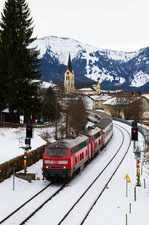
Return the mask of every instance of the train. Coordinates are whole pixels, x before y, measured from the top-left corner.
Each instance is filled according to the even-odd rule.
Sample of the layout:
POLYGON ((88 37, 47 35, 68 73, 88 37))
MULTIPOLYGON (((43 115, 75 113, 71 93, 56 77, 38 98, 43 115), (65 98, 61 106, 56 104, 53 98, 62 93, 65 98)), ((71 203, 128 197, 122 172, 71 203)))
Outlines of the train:
POLYGON ((56 180, 60 180, 69 181, 89 163, 106 145, 112 136, 113 134, 113 127, 112 118, 108 115, 102 112, 98 111, 89 110, 87 113, 87 118, 95 124, 83 131, 80 131, 78 135, 70 135, 70 136, 50 144, 45 148, 43 156, 43 179, 55 181, 56 180))

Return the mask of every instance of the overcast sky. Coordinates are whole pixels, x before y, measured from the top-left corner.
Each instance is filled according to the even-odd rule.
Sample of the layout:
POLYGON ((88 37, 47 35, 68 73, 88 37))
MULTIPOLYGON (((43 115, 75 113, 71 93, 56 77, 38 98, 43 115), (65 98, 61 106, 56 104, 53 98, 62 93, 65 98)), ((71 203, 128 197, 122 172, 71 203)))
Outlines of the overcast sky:
MULTIPOLYGON (((81 0, 26 0, 29 4, 29 8, 31 9, 31 15, 34 20, 34 36, 41 37, 53 35, 63 37, 73 38, 86 44, 89 44, 95 47, 111 49, 115 50, 132 51, 138 50, 144 47, 149 46, 149 0, 81 0)), ((5 0, 0 0, 0 12, 2 12, 5 0)))

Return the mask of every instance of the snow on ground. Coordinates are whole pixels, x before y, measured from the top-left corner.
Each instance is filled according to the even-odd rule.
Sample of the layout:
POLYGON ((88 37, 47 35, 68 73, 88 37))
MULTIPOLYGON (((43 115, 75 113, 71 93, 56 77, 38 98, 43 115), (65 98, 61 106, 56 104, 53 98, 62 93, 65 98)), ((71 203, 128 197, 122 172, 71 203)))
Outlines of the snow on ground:
MULTIPOLYGON (((133 144, 131 144, 131 147, 125 159, 112 180, 111 181, 108 186, 109 188, 105 190, 100 199, 92 211, 90 217, 86 220, 85 225, 95 224, 114 225, 120 225, 118 224, 126 225, 126 213, 127 215, 127 224, 130 225, 149 225, 148 219, 149 199, 149 180, 145 174, 145 171, 142 171, 141 183, 141 187, 136 187, 136 203, 134 200, 134 188, 136 185, 136 161, 134 158, 133 148, 133 144), (126 197, 126 180, 123 179, 127 173, 130 177, 131 183, 128 183, 128 197, 126 197), (146 183, 147 187, 144 190, 144 179, 146 176, 146 183), (129 213, 129 206, 131 202, 131 213, 129 213)), ((143 137, 139 134, 139 144, 143 149, 143 137)), ((126 125, 123 124, 123 127, 126 127, 130 132, 130 128, 126 125)))
MULTIPOLYGON (((25 145, 24 142, 25 142, 26 132, 26 128, 0 128, 0 164, 1 164, 12 159, 16 157, 24 154, 24 150, 21 148, 20 147, 25 145), (20 141, 22 142, 23 139, 23 143, 21 145, 20 141)), ((54 132, 54 128, 53 127, 51 128, 36 128, 33 133, 34 137, 31 140, 32 151, 39 147, 45 144, 46 143, 40 136, 40 135, 48 133, 51 135, 51 139, 49 139, 49 141, 53 141, 54 132)))
MULTIPOLYGON (((87 220, 85 221, 85 225, 99 224, 104 225, 126 225, 126 213, 128 216, 128 225, 148 225, 149 193, 149 181, 148 176, 146 172, 147 166, 143 167, 141 179, 141 187, 137 187, 137 199, 134 203, 134 189, 136 182, 136 160, 134 159, 133 146, 132 145, 125 159, 120 167, 114 177, 108 185, 109 188, 105 190, 100 199, 95 206, 87 220), (128 183, 128 197, 126 197, 126 180, 123 179, 127 173, 130 177, 131 183, 128 183), (132 205, 132 211, 130 215, 129 211, 129 206, 130 202, 132 205), (146 189, 144 189, 144 177, 146 182, 146 189)), ((0 184, 0 197, 2 204, 0 204, 0 220, 5 216, 11 212, 14 206, 15 208, 22 204, 24 201, 44 187, 48 183, 41 180, 37 181, 32 181, 32 183, 16 178, 15 179, 15 189, 13 192, 13 178, 12 176, 0 184)), ((15 157, 19 150, 18 145, 18 135, 24 136, 25 132, 21 127, 18 133, 18 129, 0 129, 0 159, 2 158, 7 160, 11 157, 15 157), (1 150, 5 148, 4 152, 1 150), (15 148, 17 149, 15 153, 15 148), (11 153, 13 149, 13 154, 11 153)), ((80 179, 80 183, 85 176, 86 178, 86 184, 90 176, 89 173, 89 169, 91 169, 93 173, 97 172, 97 168, 100 160, 104 160, 105 156, 107 159, 107 154, 114 150, 115 143, 120 139, 119 133, 115 131, 115 135, 113 137, 111 141, 107 146, 104 152, 97 156, 79 175, 79 179, 76 177, 68 187, 68 190, 73 190, 74 188, 77 194, 83 186, 77 185, 75 181, 80 179)), ((39 162, 28 168, 28 172, 36 173, 37 176, 42 177, 42 159, 39 162)), ((36 134, 41 134, 41 128, 35 131, 34 137, 32 142, 40 145, 44 144, 43 140, 36 134)), ((143 149, 143 137, 139 134, 139 144, 143 149)), ((31 224, 42 224, 43 218, 42 215, 39 221, 31 224)), ((130 128, 128 125, 120 124, 123 126, 130 132, 130 128)), ((55 217, 56 215, 57 209, 55 209, 55 217)), ((54 225, 54 223, 50 223, 50 225, 54 225)), ((65 191, 67 196, 68 191, 65 191)), ((66 201, 63 206, 66 205, 66 201)), ((44 223, 45 225, 49 223, 44 223)))

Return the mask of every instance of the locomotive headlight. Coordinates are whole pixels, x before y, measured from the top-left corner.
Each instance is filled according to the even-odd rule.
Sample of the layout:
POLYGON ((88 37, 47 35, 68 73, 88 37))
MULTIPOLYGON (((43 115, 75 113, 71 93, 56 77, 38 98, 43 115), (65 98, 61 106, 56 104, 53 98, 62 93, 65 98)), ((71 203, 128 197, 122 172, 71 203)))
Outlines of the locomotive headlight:
POLYGON ((68 161, 60 161, 59 159, 58 164, 68 164, 68 161))
POLYGON ((53 160, 44 160, 44 163, 47 164, 53 164, 53 160))

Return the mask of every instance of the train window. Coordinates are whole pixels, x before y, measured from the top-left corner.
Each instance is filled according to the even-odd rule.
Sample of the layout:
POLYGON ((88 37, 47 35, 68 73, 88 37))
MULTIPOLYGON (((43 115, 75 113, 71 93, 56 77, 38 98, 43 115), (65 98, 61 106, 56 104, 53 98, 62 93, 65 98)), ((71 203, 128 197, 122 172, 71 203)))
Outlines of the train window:
POLYGON ((75 157, 75 164, 77 164, 77 157, 75 157))
POLYGON ((56 154, 56 149, 47 149, 46 155, 51 156, 55 156, 56 154))
POLYGON ((67 154, 67 149, 47 149, 46 155, 51 156, 57 156, 55 155, 60 156, 66 156, 67 154))
POLYGON ((67 154, 67 149, 57 149, 57 156, 66 156, 67 154))
POLYGON ((84 153, 81 153, 80 155, 80 159, 81 161, 84 157, 84 153))
POLYGON ((100 132, 96 133, 96 134, 92 136, 93 140, 98 139, 96 138, 100 137, 101 133, 100 132))
POLYGON ((82 159, 82 154, 80 154, 80 162, 82 159))
POLYGON ((80 150, 81 149, 88 145, 90 142, 90 141, 88 138, 87 140, 79 144, 71 149, 71 153, 74 154, 80 150))
POLYGON ((88 145, 90 142, 89 138, 86 142, 87 142, 88 145))

